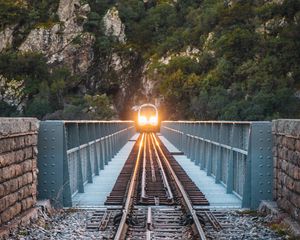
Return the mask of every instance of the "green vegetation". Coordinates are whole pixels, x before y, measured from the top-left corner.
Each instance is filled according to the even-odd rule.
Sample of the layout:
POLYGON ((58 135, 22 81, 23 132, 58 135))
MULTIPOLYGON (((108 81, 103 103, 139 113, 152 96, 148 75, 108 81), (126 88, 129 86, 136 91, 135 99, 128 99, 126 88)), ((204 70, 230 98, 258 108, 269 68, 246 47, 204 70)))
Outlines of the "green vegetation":
POLYGON ((155 59, 152 69, 159 70, 158 77, 160 81, 159 91, 165 98, 165 106, 173 111, 168 113, 173 119, 208 119, 259 120, 283 117, 299 117, 299 101, 294 94, 300 83, 300 45, 299 38, 300 2, 296 0, 284 0, 281 6, 275 3, 266 3, 262 1, 240 1, 232 6, 226 6, 223 0, 186 1, 180 0, 175 3, 168 1, 154 2, 146 11, 139 0, 126 0, 119 4, 122 19, 125 23, 129 40, 142 52, 146 59, 155 59), (167 65, 159 62, 158 58, 187 50, 188 46, 200 49, 200 54, 196 57, 185 57, 175 56, 167 65))
MULTIPOLYGON (((276 232, 281 236, 288 236, 288 234, 286 226, 282 225, 284 224, 278 223, 275 223, 271 224, 270 228, 274 231, 276 232)), ((288 237, 288 239, 293 239, 290 237, 288 237)))
MULTIPOLYGON (((114 117, 114 112, 110 107, 110 100, 105 94, 101 95, 87 95, 83 98, 79 96, 72 96, 72 88, 78 84, 79 80, 76 76, 72 76, 67 68, 59 67, 52 69, 46 64, 46 59, 43 55, 34 53, 19 54, 14 52, 5 52, 0 55, 0 74, 9 80, 15 80, 21 82, 23 86, 23 97, 21 101, 26 103, 22 113, 27 116, 34 116, 41 119, 46 116, 54 118, 72 119, 76 118, 81 119, 108 119, 114 117), (52 116, 52 112, 58 112, 52 116)), ((0 116, 15 116, 17 107, 8 105, 8 104, 0 100, 0 116)))
POLYGON ((0 0, 0 31, 9 26, 14 26, 13 48, 17 49, 22 42, 24 41, 30 30, 36 27, 40 27, 49 28, 59 21, 57 14, 56 16, 57 7, 58 9, 59 0, 55 0, 51 1, 47 0, 26 0, 28 1, 20 0, 0 0))
MULTIPOLYGON (((56 13, 59 1, 39 0, 28 0, 26 5, 23 1, 0 0, 0 29, 17 24, 14 36, 13 48, 0 54, 0 74, 9 80, 16 80, 22 82, 26 99, 22 114, 43 118, 56 112, 59 118, 108 118, 114 116, 114 111, 110 108, 111 103, 118 94, 125 79, 137 89, 144 64, 150 62, 148 74, 157 81, 155 92, 164 98, 164 109, 173 109, 166 114, 173 119, 189 119, 256 120, 269 120, 275 118, 300 118, 300 102, 295 93, 300 90, 300 0, 287 0, 279 1, 250 0, 234 1, 231 6, 223 0, 151 0, 146 3, 140 0, 80 0, 82 4, 87 3, 92 7, 84 26, 84 30, 95 35, 94 52, 94 61, 85 78, 73 75, 63 66, 49 67, 44 56, 36 53, 21 54, 16 50, 33 27, 49 28, 58 21, 56 13), (120 43, 113 37, 104 35, 103 16, 112 5, 116 7, 122 20, 126 27, 127 44, 120 43), (129 62, 122 76, 110 63, 114 52, 129 62), (83 92, 79 92, 80 86, 87 89, 83 92), (160 59, 169 59, 167 63, 160 59)), ((16 115, 16 108, 0 101, 0 115, 16 115)), ((71 43, 75 45, 85 44, 79 36, 71 43)), ((78 21, 84 20, 78 16, 78 21)))
POLYGON ((12 25, 16 23, 17 23, 24 18, 24 16, 27 12, 26 6, 24 4, 17 2, 13 0, 0 0, 0 30, 2 30, 8 25, 12 25))
POLYGON ((68 79, 70 79, 70 73, 65 69, 55 69, 52 73, 46 63, 46 58, 40 54, 33 53, 19 54, 15 52, 5 52, 0 55, 0 74, 9 80, 7 81, 14 80, 21 82, 23 86, 23 90, 24 98, 26 95, 26 105, 23 110, 26 116, 36 116, 41 118, 46 114, 61 108, 63 104, 63 90, 68 79))
MULTIPOLYGON (((19 81, 23 87, 21 100, 11 105, 0 98, 0 116, 14 116, 18 115, 33 116, 40 118, 83 119, 108 119, 113 117, 116 113, 110 108, 112 100, 104 94, 100 95, 93 93, 84 97, 80 94, 78 96, 76 88, 82 79, 75 75, 73 76, 67 68, 63 66, 48 66, 46 57, 39 53, 21 53, 17 51, 18 46, 24 41, 31 29, 36 28, 50 28, 59 21, 58 17, 56 13, 58 8, 59 0, 51 1, 45 0, 9 1, 0 0, 0 31, 6 27, 16 24, 12 49, 8 49, 0 53, 0 75, 9 81, 19 81), (22 105, 20 113, 16 108, 22 105)), ((81 3, 90 3, 93 8, 102 14, 100 19, 98 13, 91 12, 86 27, 93 26, 94 23, 95 28, 87 29, 93 32, 98 37, 100 34, 110 45, 110 40, 106 40, 101 27, 101 20, 109 5, 103 8, 104 1, 94 0, 96 1, 82 1, 81 3)), ((81 36, 77 36, 71 44, 82 44, 81 36)), ((110 46, 103 46, 103 49, 110 49, 110 46)))

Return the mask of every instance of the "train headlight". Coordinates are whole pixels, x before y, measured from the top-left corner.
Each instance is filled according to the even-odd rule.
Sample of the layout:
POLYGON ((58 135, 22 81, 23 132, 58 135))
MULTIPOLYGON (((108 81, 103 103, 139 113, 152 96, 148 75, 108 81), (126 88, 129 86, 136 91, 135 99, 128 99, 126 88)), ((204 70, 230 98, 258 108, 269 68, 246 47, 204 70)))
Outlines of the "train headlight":
POLYGON ((139 117, 138 121, 139 125, 146 125, 147 123, 147 118, 144 116, 139 116, 139 117))
POLYGON ((150 123, 151 125, 156 126, 158 123, 157 117, 152 116, 151 118, 150 116, 150 123))

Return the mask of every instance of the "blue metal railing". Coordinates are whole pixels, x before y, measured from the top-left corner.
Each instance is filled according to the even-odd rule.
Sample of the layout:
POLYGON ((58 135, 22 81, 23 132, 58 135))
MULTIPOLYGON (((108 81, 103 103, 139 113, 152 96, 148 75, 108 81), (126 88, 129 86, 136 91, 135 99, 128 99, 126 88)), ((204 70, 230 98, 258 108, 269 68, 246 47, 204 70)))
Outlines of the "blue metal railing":
POLYGON ((78 192, 83 194, 85 183, 92 183, 94 175, 99 175, 99 173, 135 132, 134 122, 130 121, 42 121, 40 125, 38 147, 38 167, 39 171, 38 180, 39 199, 51 199, 56 206, 72 207, 72 196, 78 192))
POLYGON ((163 135, 181 151, 183 152, 203 170, 207 171, 207 175, 214 177, 216 182, 224 185, 228 193, 233 193, 239 197, 242 201, 242 207, 253 208, 257 208, 261 200, 272 199, 273 164, 272 153, 272 143, 271 122, 237 122, 215 121, 164 121, 161 125, 161 131, 163 135))

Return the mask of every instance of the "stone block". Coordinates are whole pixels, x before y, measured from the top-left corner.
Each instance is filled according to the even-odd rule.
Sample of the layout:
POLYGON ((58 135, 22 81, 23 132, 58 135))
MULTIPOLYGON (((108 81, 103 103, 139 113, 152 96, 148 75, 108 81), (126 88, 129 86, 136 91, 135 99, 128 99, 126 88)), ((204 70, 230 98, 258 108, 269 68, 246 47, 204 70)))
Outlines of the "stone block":
POLYGON ((33 207, 33 206, 35 203, 34 199, 32 197, 28 197, 28 198, 22 200, 21 203, 22 207, 22 211, 24 211, 32 207, 33 207))
POLYGON ((13 166, 10 166, 0 169, 0 183, 4 183, 3 182, 8 180, 11 179, 15 172, 15 170, 13 166))
POLYGON ((293 195, 292 193, 291 199, 291 203, 298 208, 300 208, 300 195, 299 195, 295 193, 293 195))
POLYGON ((33 118, 1 118, 0 121, 0 137, 17 134, 29 132, 33 131, 37 131, 37 130, 39 126, 39 122, 37 119, 33 118))
POLYGON ((272 128, 272 129, 275 134, 279 134, 290 135, 295 137, 299 137, 300 135, 300 120, 298 119, 279 119, 281 120, 277 120, 273 121, 272 128))
POLYGON ((11 166, 14 170, 11 171, 15 174, 12 175, 13 178, 21 175, 23 170, 22 165, 23 167, 23 163, 21 164, 15 164, 11 166))
POLYGON ((0 198, 5 195, 5 186, 2 184, 0 184, 0 198))
POLYGON ((300 180, 300 168, 295 166, 293 169, 293 173, 292 177, 296 180, 300 180))
POLYGON ((295 150, 300 152, 300 139, 297 139, 295 143, 295 150))
POLYGON ((283 136, 277 135, 273 135, 274 137, 273 143, 274 142, 276 147, 282 147, 282 144, 283 136))
POLYGON ((7 195, 4 197, 0 199, 0 212, 2 212, 9 207, 15 204, 18 200, 18 193, 12 193, 8 195, 7 195))
POLYGON ((295 144, 296 140, 294 138, 284 137, 282 143, 284 147, 288 148, 288 149, 293 151, 294 149, 295 151, 295 144))
POLYGON ((272 151, 273 157, 275 159, 277 159, 279 156, 278 151, 275 151, 278 149, 274 150, 276 149, 274 147, 272 151))
POLYGON ((22 207, 21 203, 16 203, 16 204, 10 207, 0 214, 0 218, 2 223, 8 222, 9 221, 15 217, 16 215, 20 214, 22 207))
POLYGON ((294 151, 292 157, 291 161, 297 166, 300 167, 300 151, 294 151))
POLYGON ((281 150, 279 151, 279 155, 281 159, 287 160, 288 158, 288 153, 289 151, 287 147, 285 147, 281 148, 281 150))
POLYGON ((25 155, 24 159, 26 160, 29 159, 33 158, 37 156, 34 152, 34 151, 33 147, 29 146, 31 147, 28 147, 24 149, 23 150, 23 151, 25 155))
POLYGON ((292 162, 293 157, 294 153, 294 151, 292 150, 288 150, 288 155, 286 159, 288 162, 292 162))
POLYGON ((29 173, 26 173, 18 178, 17 177, 18 182, 18 186, 19 188, 28 184, 32 183, 33 181, 32 177, 32 173, 31 172, 27 172, 29 173))
POLYGON ((30 131, 33 132, 38 132, 39 128, 40 121, 36 119, 33 120, 35 121, 31 121, 30 124, 30 131))
POLYGON ((15 148, 16 144, 14 140, 14 138, 8 138, 4 139, 0 139, 0 154, 2 153, 9 152, 13 149, 15 148))
POLYGON ((35 192, 35 191, 31 185, 28 185, 18 190, 18 200, 21 201, 23 199, 27 198, 28 196, 32 196, 32 193, 35 192))
POLYGON ((277 124, 278 126, 278 121, 274 120, 273 122, 272 120, 272 133, 274 134, 278 133, 277 124))
POLYGON ((288 176, 286 179, 286 183, 285 184, 288 190, 289 189, 290 191, 294 191, 294 185, 295 181, 290 177, 288 176))
POLYGON ((27 137, 28 136, 20 136, 22 137, 18 137, 14 138, 15 146, 15 148, 13 149, 10 150, 16 150, 25 148, 26 144, 25 141, 27 137))
POLYGON ((23 162, 18 165, 19 166, 21 167, 21 173, 26 173, 33 170, 33 165, 34 159, 29 159, 23 162))
POLYGON ((281 163, 281 167, 282 171, 286 173, 288 169, 288 162, 284 160, 279 163, 281 163))
POLYGON ((20 133, 29 132, 30 130, 30 123, 27 119, 27 121, 25 121, 19 118, 1 118, 0 121, 0 136, 2 137, 6 136, 20 133))
POLYGON ((34 185, 31 185, 30 190, 31 195, 36 199, 37 193, 37 188, 36 184, 32 184, 34 185))
POLYGON ((294 160, 297 160, 297 155, 295 151, 293 151, 290 156, 289 162, 293 164, 293 165, 297 165, 297 161, 294 160))
POLYGON ((14 192, 17 188, 18 190, 18 183, 17 179, 12 179, 12 180, 5 182, 1 184, 0 184, 2 187, 3 192, 2 190, 0 193, 0 198, 4 196, 10 192, 14 192))
POLYGON ((28 146, 35 146, 37 145, 38 137, 37 135, 29 135, 25 137, 25 145, 28 146))
POLYGON ((32 183, 34 180, 33 175, 34 174, 30 172, 28 173, 27 174, 27 184, 32 183))
MULTIPOLYGON (((4 154, 0 154, 0 168, 2 168, 11 164, 14 163, 15 159, 16 152, 11 152, 4 154)), ((24 153, 21 150, 17 155, 18 157, 23 158, 23 156, 20 157, 19 155, 24 153)))
POLYGON ((298 194, 300 195, 300 181, 295 181, 294 186, 294 191, 298 194))
POLYGON ((283 196, 286 200, 290 202, 292 194, 292 193, 285 185, 283 188, 283 196))

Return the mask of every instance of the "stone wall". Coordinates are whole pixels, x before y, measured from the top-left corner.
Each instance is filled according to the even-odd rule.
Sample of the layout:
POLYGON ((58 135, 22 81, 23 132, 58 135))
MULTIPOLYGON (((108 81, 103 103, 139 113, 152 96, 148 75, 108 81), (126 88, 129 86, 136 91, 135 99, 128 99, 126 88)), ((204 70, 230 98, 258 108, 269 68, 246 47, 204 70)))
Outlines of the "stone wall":
POLYGON ((274 197, 280 207, 290 214, 293 218, 300 222, 300 120, 277 120, 273 122, 274 149, 273 148, 274 156, 274 197))
POLYGON ((30 118, 0 118, 0 240, 1 238, 1 234, 7 227, 8 222, 12 223, 19 218, 26 218, 36 204, 37 169, 37 142, 38 120, 30 118))

